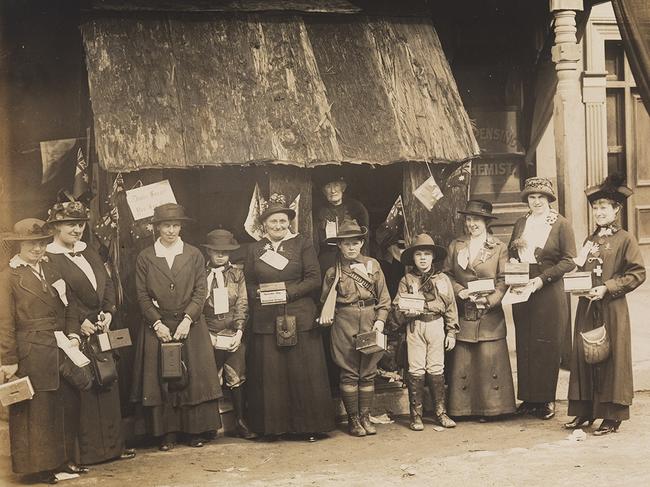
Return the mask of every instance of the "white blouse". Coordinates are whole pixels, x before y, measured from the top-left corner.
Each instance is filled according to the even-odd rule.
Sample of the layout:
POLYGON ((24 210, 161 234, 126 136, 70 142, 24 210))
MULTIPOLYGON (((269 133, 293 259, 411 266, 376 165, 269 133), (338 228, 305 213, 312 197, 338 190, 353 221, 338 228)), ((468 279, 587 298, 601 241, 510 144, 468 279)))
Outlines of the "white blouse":
POLYGON ((67 248, 55 241, 54 241, 47 245, 47 251, 53 254, 63 254, 70 260, 85 274, 95 291, 97 291, 97 281, 96 276, 88 260, 82 255, 72 255, 81 252, 86 249, 87 246, 85 242, 79 241, 76 242, 72 250, 67 248))

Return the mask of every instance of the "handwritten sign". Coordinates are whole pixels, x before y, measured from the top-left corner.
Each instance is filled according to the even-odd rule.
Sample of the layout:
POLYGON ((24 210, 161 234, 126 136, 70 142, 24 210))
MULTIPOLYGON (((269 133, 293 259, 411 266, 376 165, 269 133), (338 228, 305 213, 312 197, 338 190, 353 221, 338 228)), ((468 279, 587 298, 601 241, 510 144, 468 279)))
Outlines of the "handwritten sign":
POLYGON ((167 203, 175 203, 177 202, 168 180, 164 180, 159 182, 132 189, 126 191, 126 196, 128 205, 133 215, 134 220, 138 221, 147 218, 152 217, 154 212, 154 208, 167 203))

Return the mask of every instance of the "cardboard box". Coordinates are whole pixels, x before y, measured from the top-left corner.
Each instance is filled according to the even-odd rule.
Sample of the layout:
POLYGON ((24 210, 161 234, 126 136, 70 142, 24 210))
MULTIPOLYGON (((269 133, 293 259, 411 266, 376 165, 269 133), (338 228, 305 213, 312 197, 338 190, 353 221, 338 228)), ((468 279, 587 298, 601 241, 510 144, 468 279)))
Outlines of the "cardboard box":
POLYGON ((523 263, 506 263, 504 271, 505 281, 505 285, 523 285, 529 282, 530 266, 528 262, 523 263))
POLYGON ((275 282, 271 283, 261 283, 259 287, 260 291, 260 303, 265 306, 269 305, 286 304, 287 300, 286 290, 286 286, 284 282, 275 282))
POLYGON ((211 333, 213 348, 219 350, 230 350, 235 341, 236 330, 225 329, 217 333, 218 334, 211 333))
POLYGON ((425 299, 423 295, 404 293, 400 293, 399 298, 399 309, 402 311, 423 312, 425 307, 425 299))
POLYGON ((182 367, 181 365, 182 357, 181 353, 182 349, 182 343, 178 342, 170 342, 166 343, 161 343, 160 356, 161 378, 164 379, 177 379, 182 378, 182 367))
POLYGON ((358 334, 356 338, 356 350, 357 350, 365 354, 369 354, 386 350, 387 346, 387 336, 380 332, 375 330, 372 331, 358 334))
POLYGON ((592 272, 573 272, 564 275, 563 279, 565 292, 570 292, 576 294, 584 294, 590 291, 593 286, 592 277, 592 272))
POLYGON ((126 347, 132 345, 129 329, 125 328, 126 329, 111 330, 105 333, 99 334, 97 337, 101 351, 106 351, 126 347))
POLYGON ((471 294, 489 294, 495 290, 494 279, 479 279, 472 281, 468 281, 467 288, 471 294))
POLYGON ((0 385, 0 403, 5 407, 27 400, 31 400, 34 395, 34 390, 29 377, 23 377, 16 380, 0 385))

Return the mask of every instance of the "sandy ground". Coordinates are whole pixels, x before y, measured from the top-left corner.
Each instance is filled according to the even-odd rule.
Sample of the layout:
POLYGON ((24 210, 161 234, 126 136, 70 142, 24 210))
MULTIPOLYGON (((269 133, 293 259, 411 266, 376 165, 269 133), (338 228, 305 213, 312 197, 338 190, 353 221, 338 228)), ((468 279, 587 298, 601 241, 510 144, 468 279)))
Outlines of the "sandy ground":
MULTIPOLYGON (((637 393, 632 411, 632 420, 623 424, 619 433, 600 438, 588 434, 583 442, 570 441, 560 424, 566 420, 566 403, 559 403, 558 415, 553 420, 545 422, 531 418, 515 418, 484 424, 471 421, 461 422, 456 429, 437 432, 429 425, 424 432, 411 432, 407 427, 406 418, 399 418, 395 424, 378 426, 378 436, 354 439, 341 431, 334 431, 328 439, 313 443, 298 441, 280 441, 273 443, 250 442, 229 438, 221 438, 199 450, 179 445, 170 453, 161 453, 154 449, 140 449, 136 459, 95 466, 89 475, 59 483, 67 487, 98 485, 105 486, 302 486, 372 486, 387 485, 486 486, 568 486, 593 485, 650 486, 650 392, 637 393)), ((0 465, 2 485, 21 485, 8 474, 9 464, 6 457, 0 465)))

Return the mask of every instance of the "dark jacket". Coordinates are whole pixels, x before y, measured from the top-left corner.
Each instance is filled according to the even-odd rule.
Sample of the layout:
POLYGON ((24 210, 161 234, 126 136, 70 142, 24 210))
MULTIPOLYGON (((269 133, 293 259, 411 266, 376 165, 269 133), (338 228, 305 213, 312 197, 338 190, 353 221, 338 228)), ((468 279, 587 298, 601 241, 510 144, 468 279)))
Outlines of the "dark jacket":
MULTIPOLYGON (((244 274, 242 270, 229 263, 223 273, 224 277, 224 285, 228 290, 228 295, 229 309, 227 313, 220 315, 214 315, 213 298, 208 289, 208 298, 205 303, 203 313, 210 332, 218 332, 228 328, 236 330, 240 330, 244 331, 248 317, 248 299, 244 274)), ((206 270, 206 276, 211 272, 209 266, 206 270)))

